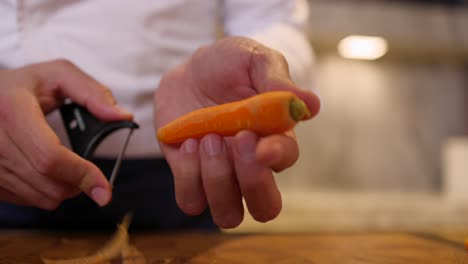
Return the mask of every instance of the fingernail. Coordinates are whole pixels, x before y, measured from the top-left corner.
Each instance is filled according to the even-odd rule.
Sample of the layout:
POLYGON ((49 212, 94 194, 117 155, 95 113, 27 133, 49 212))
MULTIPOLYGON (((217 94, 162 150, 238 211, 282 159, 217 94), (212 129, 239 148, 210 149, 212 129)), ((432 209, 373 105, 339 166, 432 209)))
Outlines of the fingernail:
POLYGON ((320 107, 319 112, 323 112, 324 108, 324 103, 323 98, 319 89, 314 89, 314 92, 319 100, 320 104, 320 107))
POLYGON ((311 87, 311 91, 314 93, 320 98, 321 90, 320 90, 317 88, 313 87, 312 89, 311 87))
POLYGON ((119 105, 115 105, 112 107, 116 107, 114 108, 123 115, 128 116, 133 116, 133 114, 131 112, 119 105))
POLYGON ((247 132, 242 132, 237 136, 236 143, 236 149, 242 158, 246 160, 250 160, 255 159, 256 143, 256 137, 253 133, 247 132))
POLYGON ((91 197, 98 205, 102 206, 106 205, 109 199, 109 195, 107 191, 104 188, 100 187, 94 187, 91 191, 91 197))
POLYGON ((182 146, 182 151, 188 154, 194 153, 198 151, 198 141, 194 139, 189 139, 185 141, 182 146))
POLYGON ((104 98, 108 103, 110 105, 114 105, 116 104, 116 100, 111 91, 104 87, 104 90, 108 91, 104 94, 104 98))
POLYGON ((223 144, 222 139, 220 136, 209 136, 203 140, 203 147, 206 153, 210 156, 214 156, 219 155, 222 151, 223 144))

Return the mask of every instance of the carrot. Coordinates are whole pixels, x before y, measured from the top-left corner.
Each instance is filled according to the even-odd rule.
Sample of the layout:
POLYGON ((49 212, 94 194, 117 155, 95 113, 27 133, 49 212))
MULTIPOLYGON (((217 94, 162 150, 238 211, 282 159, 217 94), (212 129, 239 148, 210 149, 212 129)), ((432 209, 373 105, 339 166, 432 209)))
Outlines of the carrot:
POLYGON ((210 133, 215 133, 224 136, 233 136, 241 130, 250 130, 261 136, 282 133, 293 128, 297 123, 310 117, 310 113, 304 102, 291 92, 283 91, 275 91, 260 94, 243 100, 196 110, 180 117, 157 130, 157 136, 160 141, 166 144, 171 144, 180 143, 189 138, 199 139, 210 133))

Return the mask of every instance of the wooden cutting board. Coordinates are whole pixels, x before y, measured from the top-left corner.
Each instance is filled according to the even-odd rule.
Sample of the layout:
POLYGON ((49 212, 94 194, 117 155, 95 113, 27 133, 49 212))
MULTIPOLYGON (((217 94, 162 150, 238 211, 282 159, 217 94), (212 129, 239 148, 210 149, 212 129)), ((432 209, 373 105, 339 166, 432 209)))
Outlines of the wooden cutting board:
MULTIPOLYGON (((131 243, 143 252, 148 263, 341 263, 454 263, 468 263, 468 253, 461 242, 455 242, 433 235, 429 235, 402 233, 335 233, 297 234, 244 234, 180 233, 154 233, 140 232, 131 232, 131 243)), ((42 263, 39 256, 58 257, 77 257, 91 253, 98 248, 111 236, 112 232, 90 233, 57 233, 37 231, 32 232, 18 231, 0 231, 0 264, 21 263, 42 263)))

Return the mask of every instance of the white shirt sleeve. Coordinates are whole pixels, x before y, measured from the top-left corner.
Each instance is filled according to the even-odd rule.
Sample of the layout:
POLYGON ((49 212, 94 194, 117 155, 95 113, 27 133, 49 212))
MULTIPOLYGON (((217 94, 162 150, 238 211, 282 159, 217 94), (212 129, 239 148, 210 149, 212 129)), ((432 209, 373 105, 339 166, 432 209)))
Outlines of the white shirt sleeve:
POLYGON ((303 88, 312 88, 312 71, 314 59, 312 48, 306 36, 305 31, 309 16, 309 6, 307 0, 266 0, 262 1, 254 0, 225 0, 223 21, 224 27, 224 33, 229 36, 244 36, 252 38, 269 47, 278 51, 284 55, 289 65, 290 73, 293 80, 296 84, 303 88))

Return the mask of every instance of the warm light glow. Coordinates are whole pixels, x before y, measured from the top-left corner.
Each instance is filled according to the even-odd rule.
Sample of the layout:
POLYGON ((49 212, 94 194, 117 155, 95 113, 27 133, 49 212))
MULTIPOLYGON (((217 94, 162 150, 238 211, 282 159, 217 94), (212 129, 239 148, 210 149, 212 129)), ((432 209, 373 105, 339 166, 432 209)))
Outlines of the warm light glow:
POLYGON ((352 35, 354 36, 349 36, 341 40, 338 46, 338 50, 340 55, 345 58, 354 59, 374 60, 380 58, 386 54, 388 50, 388 46, 387 42, 384 38, 380 37, 370 36, 364 36, 352 35))

